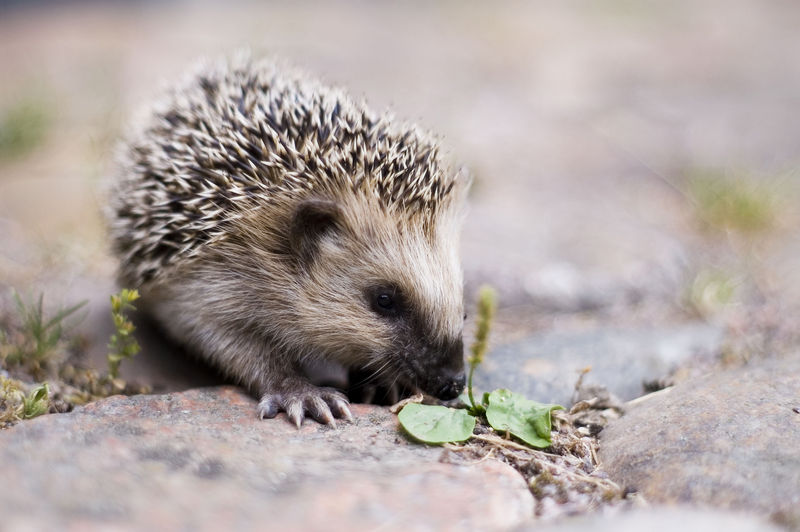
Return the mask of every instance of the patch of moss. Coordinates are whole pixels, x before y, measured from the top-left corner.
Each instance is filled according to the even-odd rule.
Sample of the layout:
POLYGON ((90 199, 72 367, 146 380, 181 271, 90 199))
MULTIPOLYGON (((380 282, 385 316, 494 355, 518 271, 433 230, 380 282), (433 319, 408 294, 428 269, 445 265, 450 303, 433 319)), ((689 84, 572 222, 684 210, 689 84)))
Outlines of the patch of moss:
POLYGON ((709 316, 723 309, 735 301, 738 289, 742 281, 724 271, 712 269, 707 269, 699 272, 692 281, 686 292, 686 305, 703 318, 709 316))
POLYGON ((47 383, 29 387, 26 394, 26 386, 20 381, 0 375, 0 428, 4 428, 24 419, 30 419, 47 413, 50 407, 49 390, 47 383))
POLYGON ((0 429, 7 427, 20 420, 22 412, 22 405, 25 395, 21 382, 0 375, 0 429))
POLYGON ((53 120, 51 108, 44 98, 32 96, 25 96, 0 112, 0 157, 7 158, 15 158, 26 154, 41 145, 53 120))
POLYGON ((687 192, 692 201, 696 211, 696 215, 702 225, 709 229, 730 230, 745 233, 751 233, 770 229, 774 226, 780 192, 775 183, 760 181, 745 175, 734 175, 718 170, 692 170, 687 177, 687 192))

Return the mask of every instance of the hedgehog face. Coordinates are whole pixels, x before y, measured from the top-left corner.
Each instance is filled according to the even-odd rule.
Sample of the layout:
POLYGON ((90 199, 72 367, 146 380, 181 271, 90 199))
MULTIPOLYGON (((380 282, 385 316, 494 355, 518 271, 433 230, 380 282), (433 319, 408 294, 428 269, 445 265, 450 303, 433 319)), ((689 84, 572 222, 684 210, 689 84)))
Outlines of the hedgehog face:
POLYGON ((302 285, 298 293, 298 324, 305 338, 313 341, 315 349, 347 365, 374 372, 376 377, 390 384, 394 382, 446 399, 454 398, 464 387, 464 372, 462 331, 463 326, 462 277, 458 260, 455 228, 443 217, 434 229, 405 219, 365 198, 356 201, 307 200, 298 207, 292 223, 291 247, 303 266, 302 285))
POLYGON ((384 281, 364 288, 364 299, 381 323, 378 327, 389 328, 400 341, 390 345, 383 356, 390 359, 398 357, 398 364, 391 364, 398 373, 403 384, 415 388, 419 388, 428 393, 444 399, 455 398, 464 387, 463 358, 463 343, 460 329, 449 334, 443 334, 431 328, 431 321, 425 314, 425 301, 415 301, 416 297, 409 297, 404 289, 394 283, 384 281))

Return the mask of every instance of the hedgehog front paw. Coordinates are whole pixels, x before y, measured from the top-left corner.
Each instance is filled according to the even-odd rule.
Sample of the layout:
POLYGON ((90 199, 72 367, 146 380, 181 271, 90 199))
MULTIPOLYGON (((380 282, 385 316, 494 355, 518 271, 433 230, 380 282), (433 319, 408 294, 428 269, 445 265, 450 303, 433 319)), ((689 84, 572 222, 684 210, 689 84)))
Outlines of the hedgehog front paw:
POLYGON ((304 420, 306 414, 320 423, 335 426, 335 418, 344 419, 349 421, 353 419, 348 402, 343 394, 332 388, 321 388, 309 385, 294 390, 279 392, 268 392, 263 395, 258 405, 258 412, 261 419, 274 418, 280 411, 284 411, 291 422, 299 428, 304 420))

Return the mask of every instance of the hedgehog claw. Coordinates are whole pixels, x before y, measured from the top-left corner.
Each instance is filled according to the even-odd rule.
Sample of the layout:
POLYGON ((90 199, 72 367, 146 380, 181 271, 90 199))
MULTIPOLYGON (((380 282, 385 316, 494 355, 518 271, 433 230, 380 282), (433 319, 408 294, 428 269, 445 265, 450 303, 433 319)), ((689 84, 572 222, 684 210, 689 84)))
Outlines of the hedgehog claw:
POLYGON ((258 412, 261 419, 270 419, 275 417, 280 410, 277 398, 276 396, 269 395, 265 395, 259 403, 258 406, 258 412))
POLYGON ((336 418, 353 421, 348 402, 340 392, 329 388, 318 388, 309 386, 300 390, 296 390, 286 393, 265 393, 258 405, 258 412, 261 419, 273 418, 281 411, 285 412, 288 420, 299 429, 307 415, 320 423, 336 427, 336 418))
POLYGON ((349 406, 348 402, 340 398, 335 398, 337 399, 329 404, 334 415, 338 418, 351 422, 353 421, 353 417, 351 412, 349 406))

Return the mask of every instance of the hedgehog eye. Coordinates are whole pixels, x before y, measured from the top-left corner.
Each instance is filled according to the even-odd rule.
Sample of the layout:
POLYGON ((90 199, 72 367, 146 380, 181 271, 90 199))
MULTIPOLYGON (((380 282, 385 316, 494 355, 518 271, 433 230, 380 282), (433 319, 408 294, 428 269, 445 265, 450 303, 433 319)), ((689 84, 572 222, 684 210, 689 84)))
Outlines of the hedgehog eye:
POLYGON ((384 310, 391 310, 394 306, 394 300, 390 294, 384 293, 380 293, 376 299, 376 303, 378 307, 384 310))
POLYGON ((396 289, 384 287, 379 287, 371 291, 370 300, 372 310, 376 313, 383 316, 395 316, 399 314, 401 310, 401 298, 396 289))

